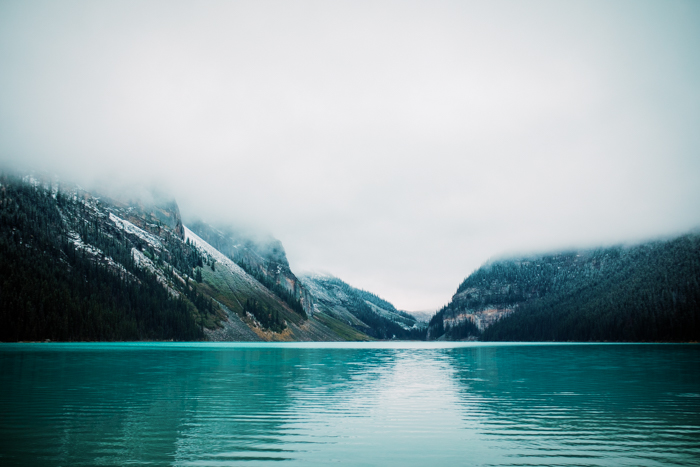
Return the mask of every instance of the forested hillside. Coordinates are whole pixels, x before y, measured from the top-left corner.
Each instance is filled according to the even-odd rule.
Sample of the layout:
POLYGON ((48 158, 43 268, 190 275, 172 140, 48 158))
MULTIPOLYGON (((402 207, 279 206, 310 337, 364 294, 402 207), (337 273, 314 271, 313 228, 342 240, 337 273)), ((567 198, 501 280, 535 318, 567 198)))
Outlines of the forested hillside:
POLYGON ((196 221, 187 225, 193 232, 225 256, 234 262, 275 294, 291 308, 304 317, 312 311, 311 297, 290 268, 282 242, 270 236, 259 238, 236 231, 230 227, 217 229, 201 221, 196 221))
MULTIPOLYGON (((276 241, 270 255, 261 255, 259 249, 246 250, 240 260, 240 266, 184 226, 176 202, 166 198, 146 203, 136 200, 127 201, 101 197, 71 185, 54 186, 30 177, 19 178, 5 174, 0 177, 0 341, 206 340, 268 341, 273 340, 367 340, 368 336, 347 324, 322 314, 315 318, 305 311, 312 308, 311 297, 291 271, 280 243, 276 241)), ((210 228, 202 223, 200 232, 210 228)))
POLYGON ((573 281, 550 295, 523 305, 518 311, 489 327, 484 333, 483 340, 575 341, 700 341, 700 235, 687 235, 668 242, 656 242, 628 249, 618 248, 609 251, 614 260, 604 275, 597 275, 588 280, 573 281))
MULTIPOLYGON (((89 200, 34 183, 28 183, 5 174, 0 180, 0 340, 7 341, 51 339, 64 341, 87 340, 198 340, 204 337, 203 327, 206 321, 213 323, 216 316, 211 300, 206 300, 193 288, 181 293, 165 287, 154 274, 138 265, 131 250, 137 249, 141 255, 160 262, 161 258, 148 243, 127 234, 105 220, 105 215, 89 200)), ((179 247, 173 245, 173 263, 190 270, 202 259, 181 241, 179 247)))
POLYGON ((504 260, 487 264, 468 277, 459 287, 452 301, 431 320, 430 334, 433 339, 443 334, 448 339, 455 329, 468 328, 466 334, 483 340, 550 341, 691 341, 700 339, 700 235, 690 234, 672 240, 651 242, 631 247, 615 247, 504 260), (485 316, 491 316, 491 322, 482 321, 485 316))
POLYGON ((430 320, 428 327, 374 294, 354 288, 336 277, 321 275, 294 276, 279 240, 255 243, 200 223, 196 229, 225 252, 221 251, 182 224, 177 204, 171 200, 154 205, 101 198, 72 186, 59 189, 41 181, 0 174, 0 341, 180 340, 332 340, 415 339, 545 341, 700 341, 700 233, 637 245, 575 251, 491 261, 462 281, 451 301, 430 320))

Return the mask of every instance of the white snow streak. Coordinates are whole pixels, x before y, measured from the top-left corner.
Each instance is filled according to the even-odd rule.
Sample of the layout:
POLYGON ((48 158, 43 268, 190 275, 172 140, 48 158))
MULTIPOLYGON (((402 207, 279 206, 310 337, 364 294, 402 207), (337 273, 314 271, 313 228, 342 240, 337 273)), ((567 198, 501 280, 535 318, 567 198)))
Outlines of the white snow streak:
POLYGON ((155 275, 158 282, 165 286, 169 293, 176 298, 180 296, 180 294, 170 286, 168 281, 161 270, 155 266, 153 262, 140 251, 136 248, 132 248, 132 255, 137 266, 143 269, 145 268, 150 272, 155 275))
POLYGON ((185 236, 194 246, 214 259, 217 263, 216 267, 224 266, 233 274, 244 279, 254 287, 259 287, 259 283, 234 262, 220 252, 218 250, 202 239, 185 226, 185 236))
POLYGON ((77 249, 83 250, 91 255, 104 261, 110 267, 117 270, 122 274, 131 276, 131 274, 120 264, 115 261, 109 256, 104 255, 103 251, 93 246, 83 242, 78 233, 69 230, 68 235, 69 240, 75 245, 77 249))
POLYGON ((158 249, 162 249, 162 245, 159 239, 155 236, 136 226, 130 222, 125 220, 118 217, 112 213, 109 213, 109 217, 115 224, 119 228, 127 232, 135 235, 143 240, 147 243, 154 248, 158 249))

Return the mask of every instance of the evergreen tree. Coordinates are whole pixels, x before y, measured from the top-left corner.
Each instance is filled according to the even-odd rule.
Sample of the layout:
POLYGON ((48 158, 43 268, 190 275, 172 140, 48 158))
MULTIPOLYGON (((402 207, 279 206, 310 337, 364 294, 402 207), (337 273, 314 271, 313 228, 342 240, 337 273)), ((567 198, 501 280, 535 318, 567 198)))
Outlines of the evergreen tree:
MULTIPOLYGON (((88 209, 84 201, 32 185, 10 176, 0 175, 0 340, 6 341, 51 339, 60 341, 113 340, 198 340, 203 338, 202 326, 197 326, 194 317, 196 311, 191 301, 175 297, 148 271, 137 266, 132 256, 132 248, 137 246, 119 230, 106 231, 107 225, 92 208, 88 209)), ((156 250, 146 248, 147 252, 158 261, 161 256, 156 250)))

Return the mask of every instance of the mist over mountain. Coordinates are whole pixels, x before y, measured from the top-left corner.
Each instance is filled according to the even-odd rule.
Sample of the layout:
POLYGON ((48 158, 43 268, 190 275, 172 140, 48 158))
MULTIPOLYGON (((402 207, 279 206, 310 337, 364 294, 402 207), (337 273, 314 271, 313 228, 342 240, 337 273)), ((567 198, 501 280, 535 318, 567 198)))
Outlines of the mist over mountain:
POLYGON ((437 311, 435 310, 423 310, 419 311, 410 311, 409 313, 413 316, 419 321, 427 323, 433 315, 435 315, 437 311))
POLYGON ((518 341, 698 341, 700 337, 700 232, 674 238, 624 246, 557 252, 496 260, 487 263, 467 277, 459 286, 451 301, 430 320, 428 338, 518 341))
MULTIPOLYGON (((354 291, 364 302, 357 302, 341 316, 339 309, 325 307, 326 296, 308 288, 292 272, 281 243, 270 237, 263 239, 246 236, 229 228, 220 230, 201 222, 184 226, 177 203, 169 197, 132 198, 126 202, 86 191, 74 185, 57 185, 30 176, 20 177, 4 174, 0 178, 0 341, 204 340, 269 341, 368 340, 374 338, 406 337, 409 328, 424 336, 426 329, 416 325, 414 317, 398 311, 389 303, 368 292, 354 291)), ((343 283, 347 291, 355 290, 343 283)))
POLYGON ((0 307, 1 340, 199 340, 272 341, 400 339, 555 341, 694 341, 700 339, 700 234, 692 233, 673 238, 619 246, 526 255, 490 260, 463 280, 449 304, 421 320, 371 292, 352 286, 329 273, 295 274, 281 242, 270 235, 253 235, 229 226, 213 226, 199 220, 184 225, 177 202, 166 195, 132 196, 119 200, 67 184, 54 185, 50 180, 4 174, 0 178, 0 258, 1 262, 0 307))
MULTIPOLYGON (((308 316, 310 301, 295 271, 327 270, 359 290, 370 290, 402 310, 438 310, 447 302, 466 273, 503 254, 589 249, 679 236, 700 226, 700 53, 700 2, 687 0, 660 2, 615 0, 565 2, 496 0, 489 2, 329 2, 177 1, 113 2, 76 0, 66 3, 38 0, 31 2, 0 2, 0 170, 41 173, 50 179, 76 183, 82 190, 123 207, 163 206, 175 198, 182 225, 249 275, 274 295, 237 305, 235 300, 221 302, 236 315, 247 306, 278 327, 276 299, 284 303, 279 320, 295 321, 297 303, 308 316)), ((162 207, 162 218, 139 215, 180 235, 164 216, 173 209, 162 207)))

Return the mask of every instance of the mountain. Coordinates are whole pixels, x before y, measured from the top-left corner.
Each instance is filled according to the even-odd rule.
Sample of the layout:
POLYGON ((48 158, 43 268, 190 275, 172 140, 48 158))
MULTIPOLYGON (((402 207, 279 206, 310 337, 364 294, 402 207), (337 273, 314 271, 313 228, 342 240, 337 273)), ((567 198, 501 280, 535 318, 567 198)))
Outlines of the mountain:
POLYGON ((245 234, 225 226, 219 229, 213 227, 201 221, 196 221, 188 225, 191 231, 235 263, 270 289, 275 291, 286 303, 302 314, 311 314, 313 309, 311 296, 290 268, 283 245, 280 241, 270 236, 260 238, 245 234))
POLYGON ((700 233, 689 234, 673 239, 633 245, 525 256, 488 262, 461 282, 450 303, 431 317, 428 326, 372 293, 355 288, 332 275, 296 275, 290 267, 282 243, 271 237, 254 237, 225 226, 214 227, 200 221, 184 225, 176 201, 158 194, 147 199, 117 199, 92 193, 75 186, 0 174, 0 341, 208 340, 223 341, 312 341, 390 339, 556 341, 700 341, 700 233))
POLYGON ((98 198, 78 189, 63 191, 28 178, 24 181, 4 174, 0 179, 0 338, 4 341, 29 340, 198 340, 204 337, 204 326, 215 326, 222 318, 219 310, 194 287, 187 287, 187 280, 181 271, 190 271, 202 259, 181 240, 178 210, 158 210, 173 228, 168 227, 160 221, 155 211, 136 205, 111 204, 110 208, 98 198))
POLYGON ((437 313, 429 323, 428 339, 473 339, 509 341, 696 341, 700 339, 700 234, 689 234, 674 239, 650 242, 638 245, 563 252, 489 262, 467 277, 458 288, 450 303, 437 313))
POLYGON ((358 331, 378 339, 401 339, 424 340, 426 329, 415 317, 405 312, 397 310, 392 304, 371 293, 351 286, 336 277, 320 274, 307 274, 300 277, 301 281, 314 298, 314 313, 327 316, 339 322, 346 323, 358 331))
POLYGON ((436 314, 436 310, 421 310, 419 311, 409 311, 408 313, 413 316, 420 322, 428 323, 432 316, 436 314))
POLYGON ((57 185, 27 177, 20 178, 5 174, 0 176, 0 341, 51 340, 70 341, 131 340, 300 340, 368 340, 371 336, 322 312, 316 314, 312 296, 290 269, 281 243, 273 239, 255 241, 200 223, 184 225, 176 202, 165 197, 153 197, 150 201, 120 200, 94 194, 70 185, 57 185))

